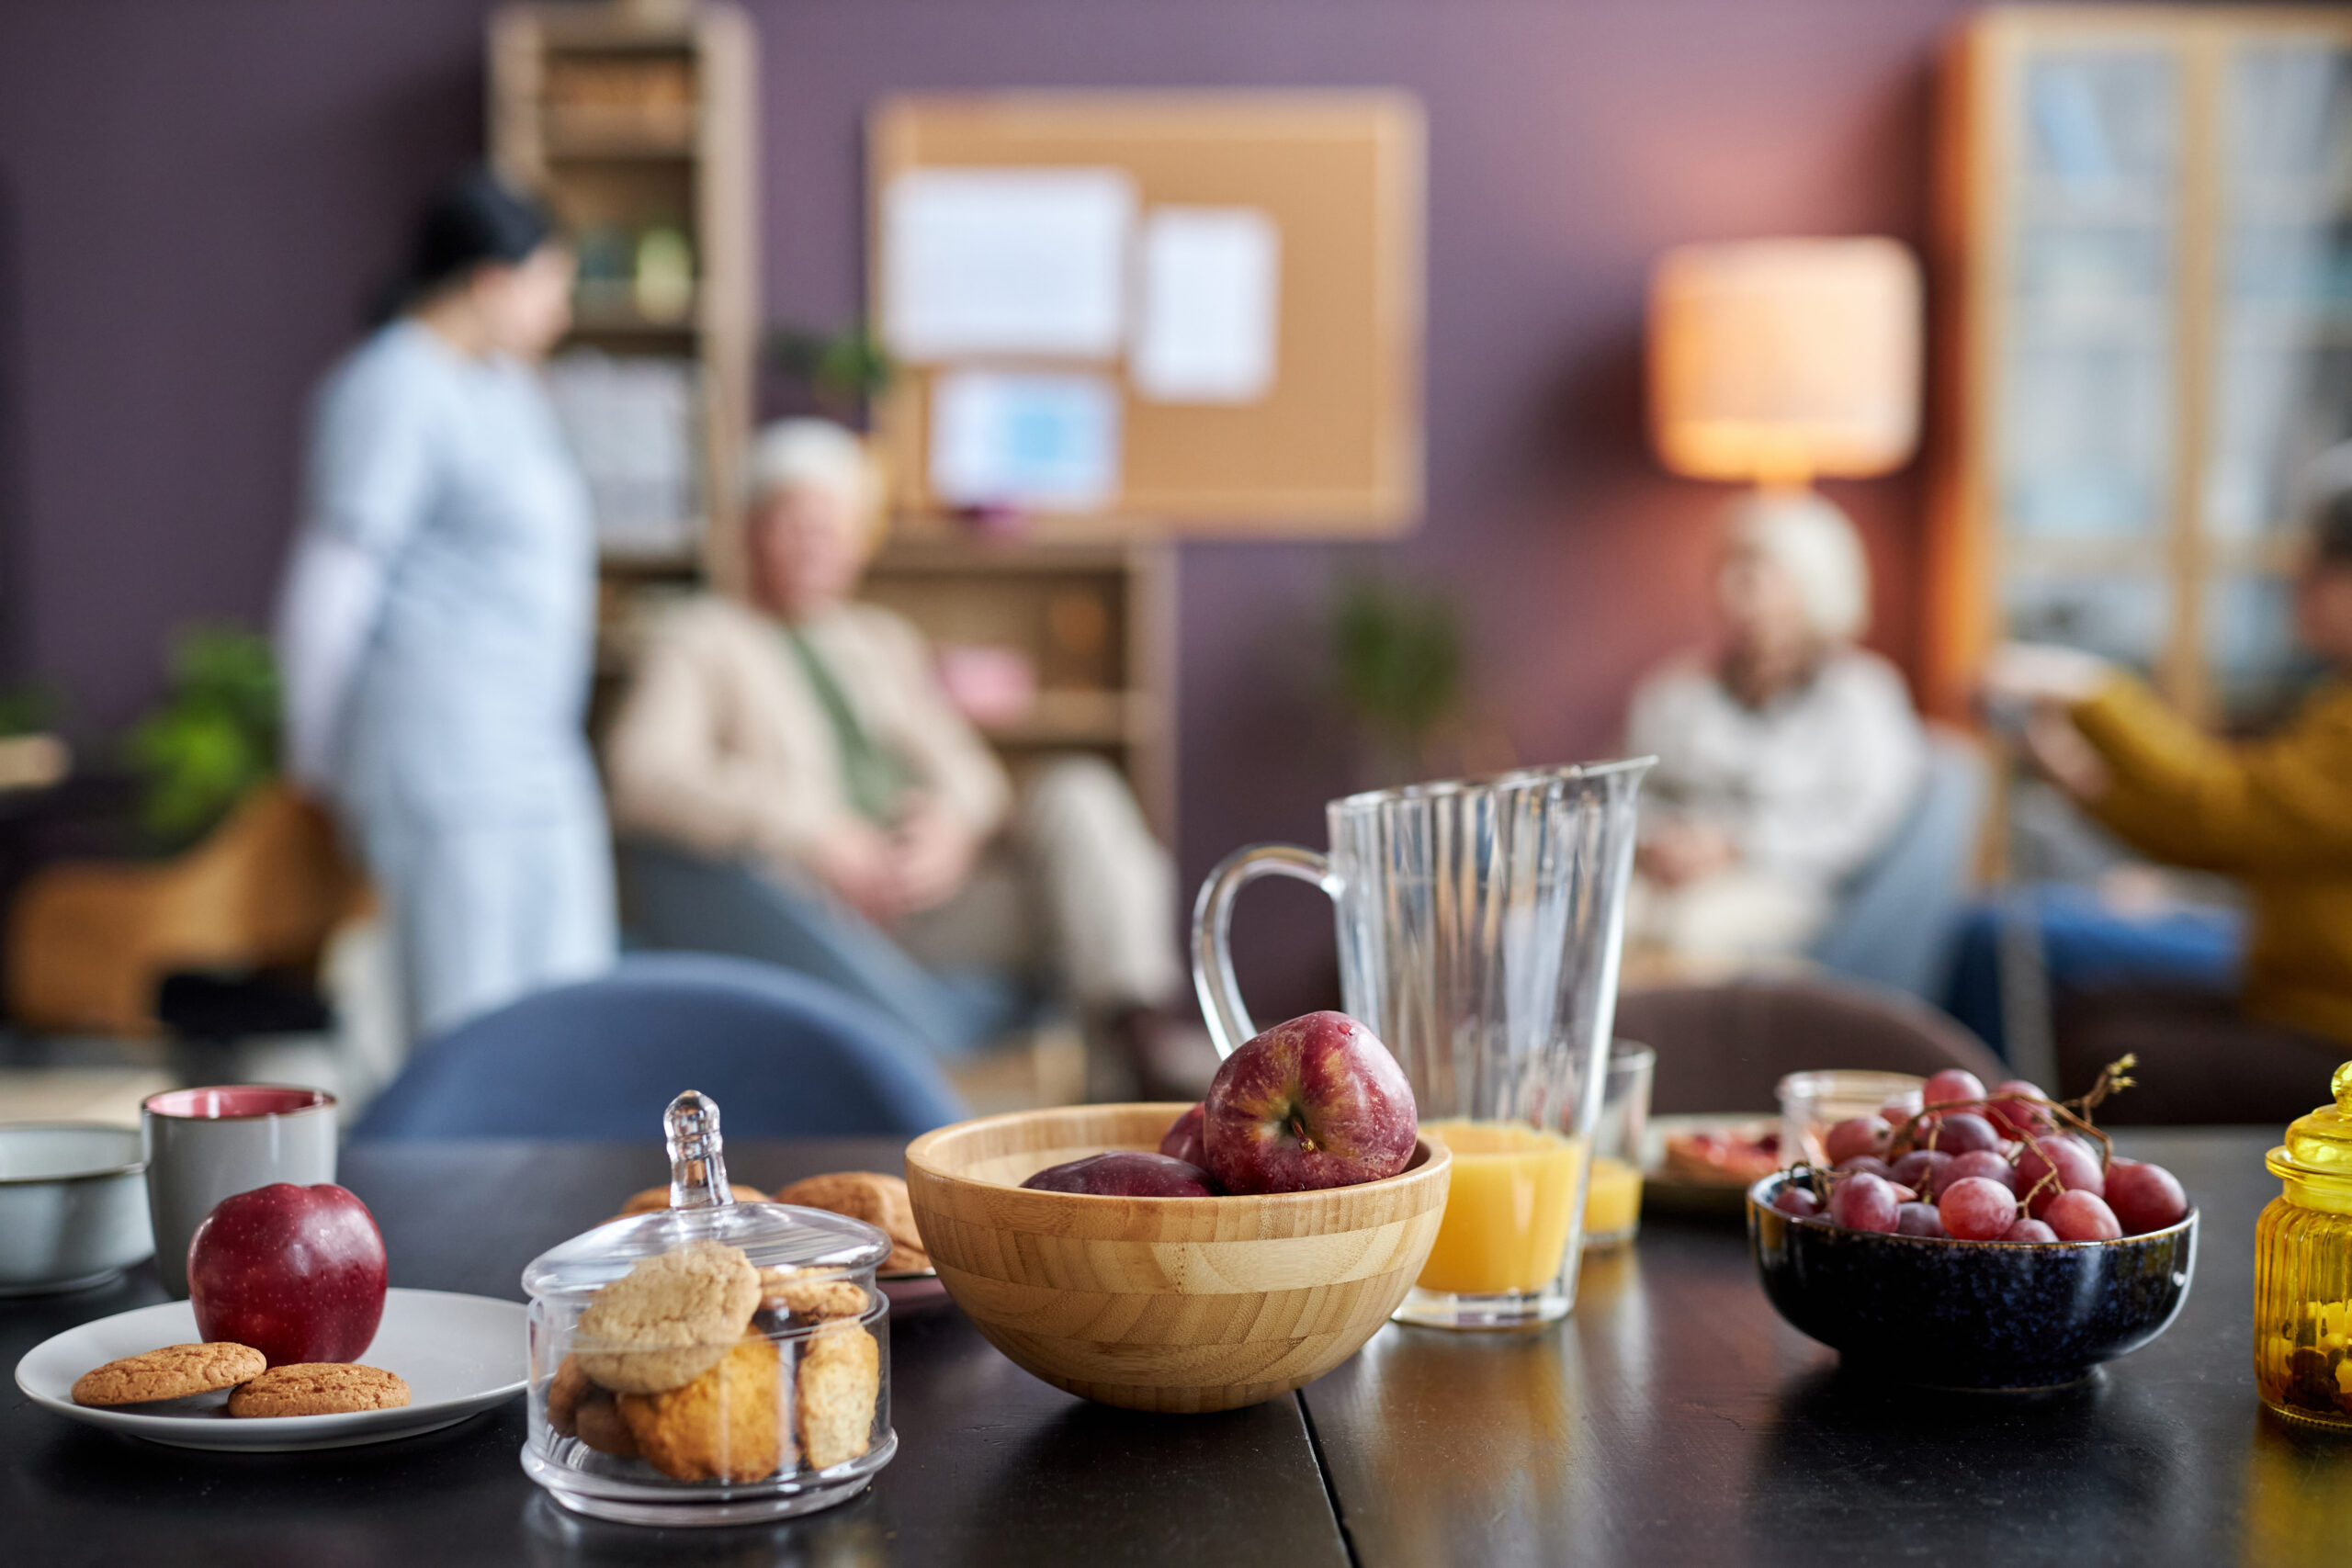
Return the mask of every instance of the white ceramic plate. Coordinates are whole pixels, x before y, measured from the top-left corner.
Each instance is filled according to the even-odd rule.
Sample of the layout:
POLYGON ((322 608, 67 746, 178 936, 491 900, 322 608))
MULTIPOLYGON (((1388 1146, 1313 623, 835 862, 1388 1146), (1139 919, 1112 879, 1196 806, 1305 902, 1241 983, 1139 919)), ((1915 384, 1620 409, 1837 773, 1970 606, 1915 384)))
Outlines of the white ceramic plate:
POLYGON ((16 1383, 34 1402, 74 1420, 177 1447, 243 1451, 286 1451, 363 1445, 436 1430, 499 1404, 523 1391, 526 1379, 526 1308, 518 1303, 441 1292, 390 1289, 379 1333, 360 1360, 396 1373, 411 1385, 412 1404, 396 1409, 306 1416, 238 1419, 226 1415, 226 1392, 134 1407, 94 1408, 74 1404, 69 1392, 79 1376, 110 1360, 198 1338, 192 1306, 185 1301, 157 1304, 88 1323, 51 1337, 28 1353, 17 1366, 16 1383))

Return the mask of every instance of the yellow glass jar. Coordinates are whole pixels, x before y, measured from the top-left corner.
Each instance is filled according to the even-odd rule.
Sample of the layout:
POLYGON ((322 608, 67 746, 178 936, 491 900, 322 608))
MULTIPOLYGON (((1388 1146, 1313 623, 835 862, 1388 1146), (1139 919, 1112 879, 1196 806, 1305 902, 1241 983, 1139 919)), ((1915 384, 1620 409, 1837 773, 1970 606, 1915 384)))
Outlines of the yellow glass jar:
POLYGON ((2260 1397, 2273 1411, 2299 1424, 2352 1432, 2352 1063, 2344 1064, 2333 1077, 2335 1102, 2296 1121, 2288 1130, 2287 1142, 2267 1154, 2267 1168, 2282 1179, 2282 1194, 2267 1205, 2257 1223, 2256 1293, 2256 1370, 2260 1397))

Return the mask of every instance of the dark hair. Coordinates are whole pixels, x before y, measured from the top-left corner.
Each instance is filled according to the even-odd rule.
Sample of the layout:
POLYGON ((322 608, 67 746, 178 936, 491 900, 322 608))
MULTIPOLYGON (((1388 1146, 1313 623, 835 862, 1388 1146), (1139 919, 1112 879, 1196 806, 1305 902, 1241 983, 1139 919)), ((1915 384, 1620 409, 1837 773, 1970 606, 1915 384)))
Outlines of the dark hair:
POLYGON ((2352 567, 2352 489, 2338 489, 2321 502, 2313 510, 2311 525, 2312 562, 2329 567, 2352 567))
POLYGON ((476 165, 456 177, 436 192, 419 217, 402 268, 379 301, 379 320, 387 320, 485 264, 519 265, 551 237, 555 228, 545 208, 487 168, 476 165))

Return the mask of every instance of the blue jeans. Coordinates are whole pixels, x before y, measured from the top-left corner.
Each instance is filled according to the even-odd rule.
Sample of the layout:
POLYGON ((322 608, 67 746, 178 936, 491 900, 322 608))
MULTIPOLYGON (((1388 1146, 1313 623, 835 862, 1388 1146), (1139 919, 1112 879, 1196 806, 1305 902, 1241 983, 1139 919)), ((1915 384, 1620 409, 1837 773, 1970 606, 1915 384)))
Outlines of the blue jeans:
POLYGON ((1998 956, 2004 921, 2030 918, 2038 928, 2052 1001, 2099 992, 2155 987, 2229 997, 2236 995, 2245 942, 2244 919, 2237 911, 2204 908, 2175 909, 2145 919, 2124 917, 2109 909, 2092 889, 2070 885, 2042 884, 1973 906, 1964 917, 1946 1009, 2007 1057, 1998 956))
POLYGON ((630 935, 650 948, 729 953, 767 962, 815 977, 853 995, 899 1021, 937 1056, 954 1056, 976 1049, 1022 1021, 1033 1012, 1033 998, 1019 976, 989 971, 933 971, 917 963, 884 932, 854 910, 820 892, 789 886, 741 863, 713 863, 664 844, 636 839, 621 843, 619 854, 630 935))

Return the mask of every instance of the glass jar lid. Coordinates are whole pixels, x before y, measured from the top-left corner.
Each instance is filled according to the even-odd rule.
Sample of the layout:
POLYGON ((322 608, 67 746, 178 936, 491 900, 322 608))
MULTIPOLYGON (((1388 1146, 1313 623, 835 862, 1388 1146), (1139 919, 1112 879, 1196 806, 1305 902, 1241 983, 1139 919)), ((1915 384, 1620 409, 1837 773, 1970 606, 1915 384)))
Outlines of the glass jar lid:
POLYGON ((718 1105, 701 1093, 689 1090, 673 1100, 663 1116, 672 1169, 671 1208, 606 1223, 555 1247, 533 1260, 523 1272, 523 1287, 535 1299, 588 1294, 627 1273, 641 1260, 697 1242, 711 1241, 741 1249, 753 1268, 817 1268, 870 1274, 889 1255, 891 1241, 881 1229, 850 1217, 797 1206, 735 1201, 725 1171, 718 1105))
POLYGON ((2319 1108, 2291 1123, 2287 1131, 2285 1149, 2290 1162, 2308 1173, 2352 1177, 2352 1061, 2338 1067, 2331 1081, 2335 1103, 2319 1108))

